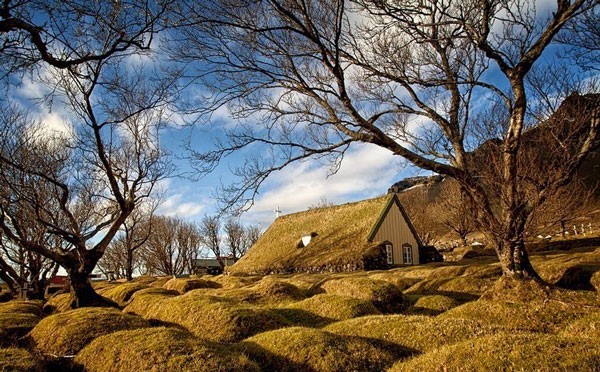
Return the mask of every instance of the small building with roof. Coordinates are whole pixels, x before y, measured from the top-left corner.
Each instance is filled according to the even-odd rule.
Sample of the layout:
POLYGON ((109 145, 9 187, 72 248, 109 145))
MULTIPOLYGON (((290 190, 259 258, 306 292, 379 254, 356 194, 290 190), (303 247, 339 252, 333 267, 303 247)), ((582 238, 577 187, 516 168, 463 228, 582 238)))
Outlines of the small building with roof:
POLYGON ((404 265, 416 265, 422 263, 421 254, 422 245, 415 229, 396 194, 392 193, 386 196, 339 205, 308 210, 278 217, 259 239, 239 261, 226 270, 231 273, 265 274, 272 273, 307 272, 325 272, 382 269, 404 265))

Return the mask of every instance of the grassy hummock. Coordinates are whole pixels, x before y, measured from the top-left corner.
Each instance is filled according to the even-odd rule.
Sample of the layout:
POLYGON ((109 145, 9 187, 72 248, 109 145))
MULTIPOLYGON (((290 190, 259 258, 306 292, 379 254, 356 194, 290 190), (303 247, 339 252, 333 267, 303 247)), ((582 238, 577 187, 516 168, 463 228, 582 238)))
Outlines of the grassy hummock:
POLYGON ((42 301, 34 300, 13 300, 8 302, 0 304, 0 313, 13 313, 32 314, 38 316, 42 316, 42 301))
POLYGON ((324 330, 340 335, 359 336, 382 340, 422 352, 434 349, 443 345, 455 343, 463 340, 498 332, 498 327, 487 326, 474 320, 456 319, 441 319, 437 317, 418 315, 377 315, 356 318, 331 324, 324 328, 324 330))
POLYGON ((241 304, 228 298, 209 296, 192 291, 180 296, 148 295, 140 296, 123 310, 129 313, 135 313, 147 319, 151 319, 180 325, 199 337, 214 341, 227 343, 236 342, 257 333, 290 325, 287 320, 272 310, 254 306, 241 304))
POLYGON ((7 348, 3 349, 0 349, 0 371, 5 372, 41 372, 44 370, 39 360, 38 360, 27 350, 19 348, 7 348))
POLYGON ((96 339, 78 353, 74 361, 83 367, 86 372, 129 372, 138 371, 169 372, 173 371, 184 372, 260 372, 258 366, 243 355, 220 345, 198 339, 186 331, 170 328, 158 327, 116 332, 96 339))
POLYGON ((259 334, 243 341, 236 346, 258 362, 264 371, 295 372, 309 372, 383 371, 395 361, 412 354, 407 349, 385 342, 358 337, 336 335, 331 333, 316 329, 300 327, 290 327, 259 334))
POLYGON ((287 308, 303 310, 324 318, 330 321, 336 321, 348 319, 366 315, 380 314, 379 310, 369 301, 343 296, 328 294, 320 294, 287 306, 287 308))
POLYGON ((588 339, 591 342, 597 342, 600 338, 600 310, 592 313, 574 321, 569 324, 558 334, 566 338, 572 337, 588 339))
POLYGON ((218 283, 206 280, 200 279, 178 278, 172 278, 163 285, 163 288, 176 291, 183 294, 195 289, 206 288, 219 288, 221 285, 218 283))
POLYGON ((120 330, 148 327, 150 323, 139 317, 123 313, 116 309, 110 308, 98 308, 90 307, 72 310, 49 316, 43 319, 33 328, 29 334, 36 347, 41 353, 61 357, 75 354, 95 338, 120 330))
POLYGON ((388 372, 428 372, 432 371, 463 372, 497 371, 512 372, 554 372, 558 371, 581 372, 600 371, 600 344, 596 343, 568 341, 554 335, 538 334, 516 334, 500 333, 470 340, 443 347, 395 364, 388 372))
POLYGON ((97 290, 97 293, 115 302, 121 306, 124 306, 130 299, 133 294, 138 291, 145 289, 150 287, 144 283, 134 282, 127 282, 127 283, 111 285, 112 286, 107 286, 97 290))
POLYGON ((454 298, 442 295, 426 295, 418 298, 416 302, 413 304, 412 309, 415 312, 431 315, 437 315, 453 308, 461 304, 454 298))
POLYGON ((400 290, 394 285, 388 282, 380 280, 374 280, 364 277, 344 277, 346 278, 334 279, 326 281, 320 286, 326 293, 344 296, 371 301, 375 307, 384 312, 400 312, 408 306, 408 302, 400 290))

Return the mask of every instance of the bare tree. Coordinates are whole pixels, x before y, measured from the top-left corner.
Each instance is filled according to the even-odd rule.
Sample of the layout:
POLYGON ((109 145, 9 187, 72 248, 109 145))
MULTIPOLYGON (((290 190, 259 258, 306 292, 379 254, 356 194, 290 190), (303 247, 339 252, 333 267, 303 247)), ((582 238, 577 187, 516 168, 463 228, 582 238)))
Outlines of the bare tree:
POLYGON ((225 242, 228 248, 230 253, 233 257, 234 261, 236 261, 244 255, 247 250, 246 236, 246 232, 244 226, 237 220, 233 218, 229 218, 225 224, 224 227, 225 242))
POLYGON ((252 247, 258 240, 262 234, 262 233, 261 229, 259 225, 251 225, 246 227, 245 232, 246 247, 246 251, 252 247))
POLYGON ((218 215, 205 215, 200 223, 199 229, 202 239, 202 243, 219 261, 219 262, 223 268, 224 264, 221 259, 224 253, 222 249, 221 242, 221 221, 218 215))
POLYGON ((458 184, 454 182, 446 182, 442 191, 439 196, 440 202, 435 204, 432 211, 433 218, 438 219, 441 224, 448 228, 453 233, 460 238, 463 245, 467 246, 467 237, 471 232, 475 231, 475 225, 471 211, 472 207, 469 199, 465 195, 458 184))
MULTIPOLYGON (((398 2, 378 0, 334 1, 285 1, 271 0, 259 2, 223 0, 213 2, 189 3, 184 13, 190 27, 183 29, 182 44, 176 57, 186 62, 202 61, 204 82, 214 93, 203 110, 211 111, 226 105, 233 116, 243 121, 215 151, 194 154, 199 171, 212 170, 216 163, 233 151, 258 144, 272 149, 248 160, 236 171, 237 181, 222 190, 224 207, 249 208, 260 185, 270 174, 296 161, 309 158, 329 159, 335 171, 349 145, 356 142, 369 143, 387 149, 418 167, 454 178, 461 186, 474 207, 472 211, 478 228, 493 242, 505 276, 541 280, 530 263, 524 244, 525 228, 533 213, 559 189, 568 184, 588 153, 598 147, 598 117, 596 100, 581 99, 573 101, 571 111, 583 125, 578 137, 573 137, 561 162, 535 163, 534 167, 521 166, 523 160, 536 160, 532 152, 523 154, 530 144, 523 144, 523 131, 536 124, 530 115, 532 105, 527 96, 534 90, 527 79, 533 66, 551 68, 540 56, 560 53, 558 49, 549 47, 568 22, 572 24, 598 7, 595 0, 557 1, 552 12, 540 15, 530 1, 408 1, 398 2), (543 182, 524 183, 529 169, 551 166, 543 182), (481 125, 492 106, 500 111, 499 120, 481 125), (495 138, 486 148, 486 162, 479 156, 471 156, 471 151, 495 138), (260 129, 243 122, 251 116, 264 124, 260 129)), ((567 75, 573 80, 584 79, 586 71, 577 69, 572 53, 560 55, 572 68, 567 75)), ((553 138, 551 149, 561 148, 564 137, 553 138)), ((555 91, 558 102, 567 96, 565 90, 555 91)))
POLYGON ((125 222, 123 223, 121 231, 109 246, 98 264, 99 267, 104 273, 113 272, 117 278, 125 278, 128 280, 132 280, 134 272, 139 268, 141 261, 140 249, 145 245, 151 235, 155 211, 159 203, 159 199, 148 199, 147 201, 134 210, 125 222))

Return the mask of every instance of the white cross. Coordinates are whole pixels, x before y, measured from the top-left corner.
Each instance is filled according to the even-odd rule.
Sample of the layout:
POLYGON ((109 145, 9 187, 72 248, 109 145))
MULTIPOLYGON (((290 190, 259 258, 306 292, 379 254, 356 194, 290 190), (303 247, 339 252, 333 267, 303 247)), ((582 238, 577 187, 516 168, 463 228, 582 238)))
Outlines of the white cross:
POLYGON ((279 207, 278 205, 274 211, 276 214, 276 218, 278 218, 280 213, 282 212, 279 207))

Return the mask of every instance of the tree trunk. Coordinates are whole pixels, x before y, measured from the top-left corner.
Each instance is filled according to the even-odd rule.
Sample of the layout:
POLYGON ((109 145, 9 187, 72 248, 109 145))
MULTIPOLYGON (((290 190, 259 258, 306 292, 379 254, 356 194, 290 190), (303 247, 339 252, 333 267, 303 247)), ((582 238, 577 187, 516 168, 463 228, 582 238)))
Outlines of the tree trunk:
POLYGON ((131 281, 132 279, 132 274, 133 268, 132 270, 133 262, 133 253, 131 249, 127 249, 127 255, 126 272, 126 276, 128 281, 131 281))
POLYGON ((69 272, 70 285, 71 289, 71 300, 70 307, 73 308, 100 306, 117 306, 115 303, 97 294, 91 284, 89 277, 90 273, 78 270, 74 270, 69 272))
POLYGON ((496 247, 502 270, 504 276, 516 279, 531 280, 539 282, 544 282, 534 269, 529 259, 528 254, 522 241, 516 241, 506 240, 496 244, 498 245, 496 247))

